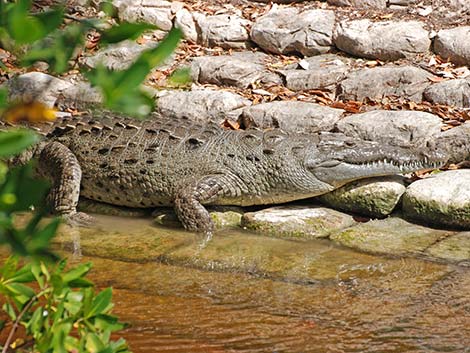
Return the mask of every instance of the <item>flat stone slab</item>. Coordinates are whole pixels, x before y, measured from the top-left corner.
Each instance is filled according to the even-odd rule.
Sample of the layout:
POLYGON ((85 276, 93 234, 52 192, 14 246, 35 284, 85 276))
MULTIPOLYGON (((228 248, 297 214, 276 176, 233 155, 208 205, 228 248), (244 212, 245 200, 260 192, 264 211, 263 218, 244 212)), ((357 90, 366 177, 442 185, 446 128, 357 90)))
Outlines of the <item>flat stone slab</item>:
POLYGON ((426 249, 438 241, 455 233, 451 231, 437 230, 410 223, 398 217, 390 217, 383 220, 376 220, 363 223, 335 233, 330 236, 330 239, 339 244, 366 252, 377 253, 392 255, 415 255, 424 253, 426 249))
POLYGON ((328 52, 333 46, 332 39, 335 20, 335 16, 333 11, 316 9, 302 11, 301 9, 292 7, 273 7, 268 13, 258 18, 255 22, 251 30, 251 39, 263 49, 270 52, 281 54, 291 54, 300 53, 306 56, 316 55, 328 52))
POLYGON ((412 66, 395 66, 393 67, 381 67, 360 69, 349 73, 345 79, 339 83, 337 96, 341 99, 361 101, 366 98, 375 99, 381 99, 387 96, 397 96, 406 98, 420 103, 423 99, 423 93, 426 88, 431 85, 430 79, 433 75, 423 69, 412 66))
POLYGON ((327 0, 327 3, 331 5, 340 6, 348 6, 356 8, 366 8, 385 9, 387 6, 387 0, 327 0))
POLYGON ((454 63, 458 65, 470 65, 470 42, 468 39, 470 36, 470 26, 460 26, 453 28, 440 30, 434 40, 434 51, 445 59, 450 59, 454 63))
POLYGON ((358 20, 348 20, 340 22, 335 28, 334 43, 339 49, 355 56, 374 59, 378 59, 386 61, 392 61, 404 58, 409 58, 428 52, 431 44, 428 31, 424 29, 424 24, 417 21, 391 21, 373 22, 368 19, 362 19, 358 20))
POLYGON ((50 75, 38 72, 29 72, 10 79, 6 84, 8 88, 9 99, 13 101, 18 100, 27 102, 33 100, 33 99, 41 102, 47 106, 52 108, 61 94, 72 88, 72 84, 68 82, 50 75))
POLYGON ((431 137, 441 133, 442 121, 438 116, 429 113, 416 111, 398 111, 376 110, 364 113, 351 115, 341 120, 337 124, 337 129, 345 134, 349 136, 358 137, 362 139, 376 141, 398 145, 422 144, 431 137))
POLYGON ((448 261, 453 261, 457 262, 470 260, 470 232, 462 232, 446 238, 427 249, 426 253, 434 257, 440 258, 444 259, 448 261))
POLYGON ((255 82, 260 81, 264 83, 272 83, 279 84, 283 82, 278 75, 268 71, 265 66, 265 62, 269 57, 264 53, 241 52, 231 55, 194 57, 191 67, 191 73, 193 80, 202 83, 210 83, 218 85, 223 85, 234 86, 242 88, 246 88, 255 82))
POLYGON ((351 216, 334 210, 322 207, 290 206, 281 206, 264 209, 256 212, 249 212, 244 214, 242 218, 241 226, 252 231, 265 235, 284 238, 307 239, 327 237, 330 233, 353 225, 355 222, 351 216))
POLYGON ((463 108, 467 108, 470 107, 470 79, 454 79, 437 83, 436 83, 428 87, 424 92, 424 98, 430 102, 440 104, 463 108))
POLYGON ((169 91, 158 99, 157 104, 157 111, 164 116, 179 118, 185 117, 193 121, 205 121, 214 120, 221 123, 227 116, 235 116, 235 118, 241 113, 241 109, 251 105, 251 101, 231 92, 202 89, 204 90, 182 91, 169 91))
POLYGON ((197 28, 199 33, 198 38, 198 42, 203 45, 211 47, 218 46, 225 48, 230 48, 245 49, 252 46, 250 39, 248 27, 249 29, 253 23, 236 15, 223 14, 211 16, 205 16, 202 14, 198 14, 195 18, 197 28))
POLYGON ((470 229, 470 170, 466 169, 459 170, 451 170, 439 173, 432 177, 420 180, 413 183, 408 187, 403 197, 403 210, 407 217, 419 220, 425 224, 470 229))
POLYGON ((320 196, 319 199, 328 206, 340 210, 355 213, 370 217, 377 217, 382 218, 392 213, 396 207, 406 189, 402 177, 396 176, 371 178, 355 181, 324 195, 320 196))
POLYGON ((287 69, 278 70, 286 82, 286 87, 294 91, 314 89, 331 89, 333 92, 337 83, 344 78, 349 69, 348 64, 350 60, 341 56, 333 54, 325 54, 303 59, 300 63, 287 69))
POLYGON ((323 106, 313 103, 294 101, 273 101, 273 102, 258 104, 244 109, 242 114, 239 120, 244 127, 258 127, 263 129, 272 128, 279 128, 289 132, 315 133, 321 131, 328 131, 334 128, 336 122, 338 122, 344 111, 340 109, 336 109, 323 106))

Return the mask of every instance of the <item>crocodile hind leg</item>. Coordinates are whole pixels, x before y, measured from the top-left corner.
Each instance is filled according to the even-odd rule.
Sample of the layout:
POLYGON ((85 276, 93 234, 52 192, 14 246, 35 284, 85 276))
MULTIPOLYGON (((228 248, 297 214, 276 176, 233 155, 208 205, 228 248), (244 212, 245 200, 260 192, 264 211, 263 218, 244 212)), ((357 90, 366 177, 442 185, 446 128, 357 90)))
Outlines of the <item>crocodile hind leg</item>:
POLYGON ((209 176, 199 181, 181 188, 177 193, 174 200, 174 205, 175 211, 179 219, 187 230, 201 232, 207 234, 211 234, 214 229, 214 224, 207 209, 203 205, 203 203, 208 203, 214 200, 222 194, 224 190, 222 181, 216 176, 209 176))
POLYGON ((52 207, 53 212, 62 216, 66 222, 72 225, 86 225, 92 222, 92 217, 80 212, 76 211, 80 192, 81 174, 82 174, 80 166, 74 154, 64 145, 58 142, 52 142, 46 144, 41 150, 38 156, 38 171, 40 175, 48 179, 52 184, 48 199, 52 207))

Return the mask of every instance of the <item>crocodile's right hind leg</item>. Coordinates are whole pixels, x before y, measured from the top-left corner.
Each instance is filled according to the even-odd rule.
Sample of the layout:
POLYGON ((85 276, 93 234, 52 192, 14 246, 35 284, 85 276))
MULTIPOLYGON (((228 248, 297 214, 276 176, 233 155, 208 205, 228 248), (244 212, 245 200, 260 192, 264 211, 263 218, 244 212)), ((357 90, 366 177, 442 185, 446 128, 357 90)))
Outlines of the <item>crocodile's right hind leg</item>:
POLYGON ((38 173, 51 181, 52 185, 48 198, 54 212, 62 216, 68 224, 75 225, 87 225, 91 223, 93 218, 84 213, 78 212, 76 209, 78 202, 80 191, 81 176, 82 174, 80 166, 74 154, 64 145, 58 142, 49 142, 41 150, 38 156, 38 173))

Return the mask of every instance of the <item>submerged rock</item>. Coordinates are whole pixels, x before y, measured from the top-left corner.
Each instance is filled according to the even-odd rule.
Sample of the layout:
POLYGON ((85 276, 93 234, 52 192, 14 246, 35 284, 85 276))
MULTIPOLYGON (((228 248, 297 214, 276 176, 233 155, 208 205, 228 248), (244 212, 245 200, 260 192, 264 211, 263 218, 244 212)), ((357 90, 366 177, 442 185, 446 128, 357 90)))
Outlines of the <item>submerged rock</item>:
POLYGON ((321 201, 330 207, 344 211, 357 213, 369 217, 384 217, 391 214, 399 202, 402 195, 406 189, 402 177, 395 176, 387 177, 370 178, 356 181, 348 184, 340 188, 319 197, 321 201))
POLYGON ((334 231, 348 227, 355 223, 352 216, 330 209, 322 207, 292 206, 281 206, 269 208, 255 212, 245 213, 242 219, 242 227, 263 234, 276 237, 288 238, 305 239, 319 238, 326 237, 334 231))
POLYGON ((440 240, 455 233, 451 231, 437 230, 410 223, 398 217, 391 217, 383 220, 376 220, 360 224, 355 226, 335 233, 330 236, 330 239, 339 244, 363 251, 375 253, 380 253, 392 255, 404 255, 421 254, 430 246, 440 240))
POLYGON ((434 257, 441 258, 449 261, 453 261, 457 262, 470 260, 470 232, 462 232, 446 238, 427 249, 426 253, 434 257))
POLYGON ((403 210, 407 217, 419 220, 424 223, 436 225, 470 229, 470 170, 460 169, 462 170, 452 170, 439 173, 431 177, 414 182, 407 189, 403 197, 403 210))

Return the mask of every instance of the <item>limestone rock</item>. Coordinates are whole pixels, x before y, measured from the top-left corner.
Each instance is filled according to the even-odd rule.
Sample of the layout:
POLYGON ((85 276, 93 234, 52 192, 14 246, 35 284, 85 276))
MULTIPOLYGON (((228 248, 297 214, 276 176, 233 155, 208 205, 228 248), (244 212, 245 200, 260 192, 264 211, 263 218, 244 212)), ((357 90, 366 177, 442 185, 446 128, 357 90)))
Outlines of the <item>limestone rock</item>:
POLYGON ((175 13, 183 8, 183 3, 175 1, 153 0, 127 1, 129 0, 113 0, 113 5, 117 8, 119 19, 124 21, 133 22, 146 22, 158 26, 160 30, 168 31, 172 28, 173 24, 172 20, 175 13))
POLYGON ((318 238, 327 237, 331 232, 348 227, 356 223, 351 216, 327 208, 319 207, 287 206, 279 206, 265 209, 257 212, 245 213, 242 219, 242 226, 248 229, 259 233, 277 237, 304 239, 318 238))
POLYGON ((361 224, 335 233, 330 236, 330 239, 339 244, 367 252, 388 254, 391 255, 400 255, 421 254, 431 245, 437 241, 453 234, 453 232, 449 231, 437 230, 410 223, 398 217, 390 217, 383 220, 376 220, 361 224))
POLYGON ((41 102, 49 107, 53 107, 60 95, 70 89, 73 85, 70 83, 50 75, 38 72, 30 72, 18 76, 8 81, 9 99, 12 100, 31 101, 33 99, 41 102))
POLYGON ((157 45, 157 43, 148 42, 148 43, 142 45, 130 40, 127 40, 116 44, 112 44, 96 52, 94 55, 82 58, 82 63, 88 67, 95 68, 99 63, 103 64, 108 68, 114 70, 123 70, 128 68, 138 57, 143 51, 151 48, 157 45))
POLYGON ((251 27, 251 22, 236 15, 220 14, 221 15, 207 16, 197 16, 195 19, 200 32, 199 38, 198 40, 202 45, 211 47, 214 46, 219 46, 225 48, 231 48, 244 49, 250 47, 251 45, 248 28, 251 27))
POLYGON ((465 160, 470 160, 470 122, 466 121, 464 124, 443 132, 435 137, 438 137, 434 140, 438 150, 445 154, 449 159, 448 163, 457 163, 461 162, 465 160))
POLYGON ((327 194, 320 196, 319 199, 328 206, 340 210, 359 214, 370 217, 384 217, 391 214, 399 202, 402 195, 406 189, 404 185, 403 178, 398 176, 385 177, 371 178, 356 181, 348 184, 327 194))
POLYGON ((454 63, 458 65, 470 65, 470 42, 468 39, 470 36, 470 26, 462 26, 453 28, 440 30, 437 35, 434 41, 434 51, 445 59, 450 59, 454 63))
POLYGON ((157 102, 157 111, 164 116, 177 118, 186 117, 194 121, 203 121, 215 120, 219 122, 223 121, 229 115, 234 112, 250 105, 250 101, 234 93, 223 91, 217 91, 206 89, 208 90, 178 91, 169 91, 167 94, 160 97, 157 102))
POLYGON ((432 177, 420 180, 413 183, 407 188, 403 198, 403 209, 405 214, 410 218, 419 220, 425 224, 470 229, 470 170, 462 169, 460 170, 452 170, 439 173, 432 177))
POLYGON ((267 51, 280 54, 299 53, 306 56, 316 55, 328 52, 332 47, 332 37, 335 20, 334 11, 316 9, 303 11, 300 9, 292 7, 279 8, 273 7, 269 12, 256 20, 251 30, 251 39, 262 48, 267 51))
POLYGON ((377 141, 396 145, 407 146, 411 144, 420 145, 425 143, 431 136, 435 136, 441 133, 442 120, 437 116, 429 113, 416 111, 397 111, 377 110, 364 113, 351 115, 341 120, 337 124, 337 129, 347 135, 367 140, 377 141))
POLYGON ((211 83, 219 85, 225 85, 234 86, 242 88, 246 88, 257 81, 268 83, 280 84, 281 80, 279 76, 268 71, 265 66, 265 61, 269 57, 265 54, 261 53, 244 52, 240 52, 232 55, 194 57, 191 67, 191 73, 194 81, 201 83, 211 83))
POLYGON ((338 95, 341 99, 354 100, 362 100, 367 97, 373 99, 380 99, 387 96, 400 96, 417 102, 421 102, 423 98, 423 92, 431 83, 428 79, 433 76, 423 69, 411 66, 386 67, 367 68, 352 72, 338 85, 338 95))
POLYGON ((353 55, 360 57, 390 61, 413 57, 417 54, 426 53, 429 49, 431 42, 428 36, 428 31, 424 29, 423 23, 416 21, 393 21, 373 22, 368 19, 359 19, 361 20, 344 21, 339 23, 335 29, 334 44, 341 50, 353 55))
POLYGON ((447 238, 433 245, 425 251, 433 257, 441 258, 449 261, 453 261, 457 262, 470 260, 470 232, 461 232, 447 238))
POLYGON ((279 70, 277 71, 283 75, 286 82, 286 87, 295 91, 299 90, 320 89, 330 89, 334 91, 334 89, 339 81, 344 78, 349 69, 348 64, 350 60, 344 57, 332 54, 325 54, 303 59, 300 63, 285 69, 279 70))
POLYGON ((433 103, 441 104, 463 108, 467 108, 470 107, 470 79, 452 79, 454 80, 445 81, 434 84, 430 86, 424 91, 424 95, 425 99, 433 103))
POLYGON ((370 8, 383 9, 387 7, 387 0, 327 0, 327 3, 331 5, 342 6, 349 6, 357 8, 370 8))
POLYGON ((175 26, 181 29, 183 33, 183 37, 187 40, 189 40, 193 42, 197 42, 198 38, 198 33, 195 20, 192 14, 186 9, 184 8, 175 13, 175 26))
POLYGON ((330 108, 313 103, 294 101, 273 101, 273 102, 258 104, 244 109, 242 115, 239 120, 242 126, 247 127, 258 127, 263 129, 272 128, 279 128, 289 132, 314 133, 321 131, 328 131, 334 128, 335 124, 340 118, 344 111, 339 109, 330 108))

